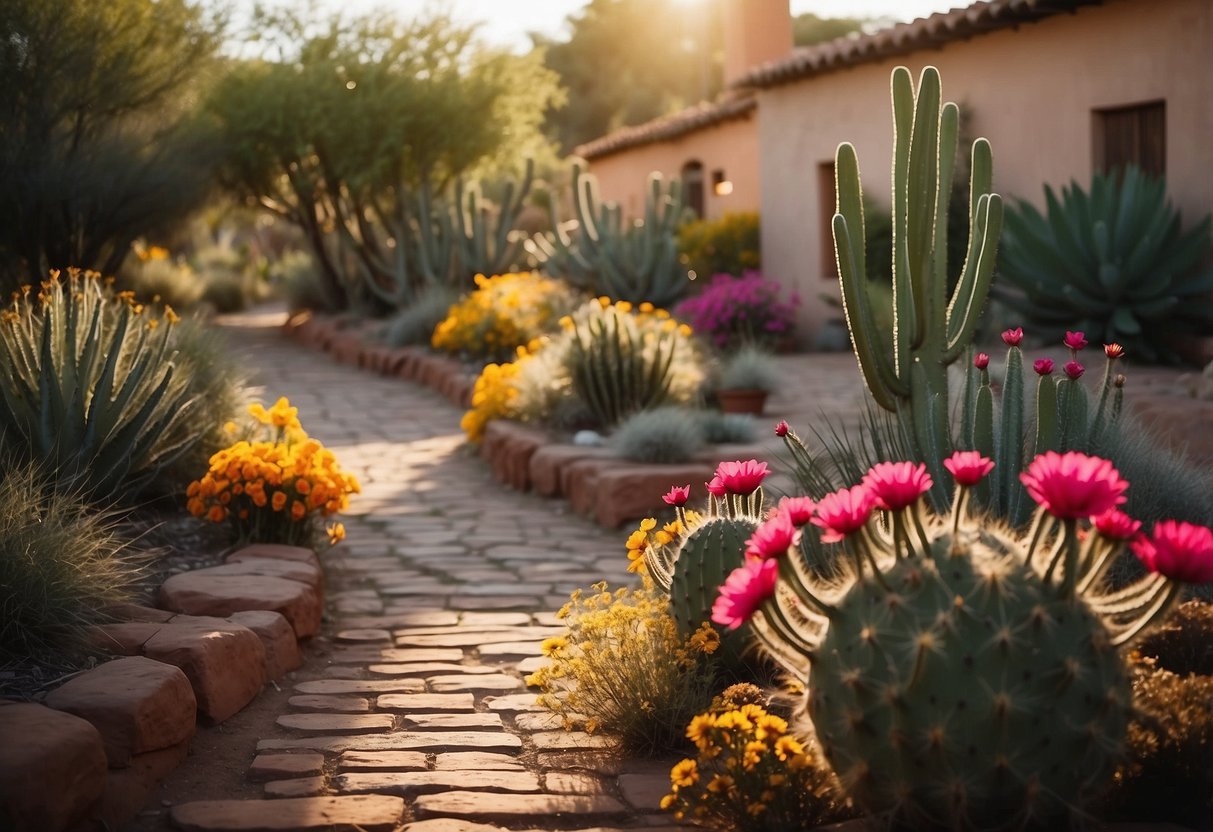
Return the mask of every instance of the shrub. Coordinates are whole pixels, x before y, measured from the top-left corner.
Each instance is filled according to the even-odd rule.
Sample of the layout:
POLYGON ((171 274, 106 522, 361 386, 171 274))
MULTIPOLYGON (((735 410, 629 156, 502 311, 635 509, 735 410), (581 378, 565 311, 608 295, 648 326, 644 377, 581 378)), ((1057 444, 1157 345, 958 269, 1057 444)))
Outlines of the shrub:
POLYGON ((1199 268, 1210 247, 1210 215, 1184 232, 1179 214, 1166 199, 1166 182, 1131 167, 1122 172, 1094 176, 1088 193, 1075 182, 1062 189, 1060 202, 1050 187, 1045 185, 1046 211, 1044 215, 1024 200, 1007 211, 1000 270, 1015 291, 1001 291, 999 295, 1048 339, 1060 339, 1066 330, 1084 330, 1094 341, 1122 343, 1131 355, 1146 361, 1179 360, 1168 344, 1172 336, 1184 333, 1213 334, 1213 269, 1199 268))
MULTIPOLYGON (((196 517, 204 517, 213 523, 229 523, 238 542, 313 546, 323 519, 347 508, 349 495, 361 491, 356 477, 342 471, 333 453, 316 440, 308 438, 297 417, 297 410, 282 397, 268 410, 255 403, 248 410, 260 426, 252 441, 241 440, 211 457, 208 473, 187 488, 188 510, 196 517)), ((326 530, 333 543, 344 537, 344 528, 338 522, 326 530)))
POLYGON ((94 502, 130 498, 199 440, 200 433, 180 428, 191 421, 197 404, 192 397, 188 375, 177 366, 173 338, 177 316, 167 307, 163 318, 155 318, 127 292, 115 296, 103 286, 97 275, 70 271, 64 280, 55 272, 36 295, 19 295, 0 321, 0 363, 13 370, 0 377, 0 441, 21 461, 40 461, 56 486, 94 502))
POLYGON ((667 610, 667 600, 647 584, 640 589, 621 588, 612 593, 603 582, 594 585, 588 595, 577 589, 557 616, 568 621, 568 634, 546 639, 542 649, 549 662, 527 678, 527 684, 541 689, 540 703, 565 719, 566 729, 581 728, 591 733, 600 732, 615 737, 623 751, 639 755, 660 754, 685 745, 681 726, 710 703, 714 671, 712 655, 719 643, 719 636, 708 624, 684 641, 667 610))
POLYGON ((47 653, 69 651, 81 646, 89 626, 106 619, 105 608, 131 600, 141 572, 141 560, 118 538, 112 521, 104 515, 87 512, 73 496, 47 489, 47 481, 33 465, 8 462, 0 467, 0 662, 50 658, 47 653))
POLYGON ((1141 659, 1134 669, 1133 688, 1137 717, 1129 724, 1128 739, 1131 762, 1118 773, 1113 802, 1120 814, 1156 822, 1170 821, 1198 828, 1213 815, 1213 677, 1204 675, 1180 675, 1158 667, 1153 659, 1141 659))
POLYGON ((411 345, 429 345, 436 329, 441 322, 446 319, 451 308, 459 299, 456 291, 452 288, 435 284, 422 291, 412 303, 395 314, 383 327, 383 339, 386 344, 393 347, 401 347, 411 345))
POLYGON ((744 832, 782 832, 786 830, 810 830, 851 815, 833 772, 816 751, 790 735, 786 720, 754 702, 733 702, 729 689, 705 712, 692 718, 685 734, 696 744, 697 757, 682 760, 671 769, 671 792, 662 799, 660 808, 673 810, 676 820, 690 819, 716 829, 744 832))
POLYGON ((1141 655, 1155 659, 1158 667, 1181 676, 1192 674, 1213 677, 1213 643, 1209 640, 1213 632, 1213 604, 1194 599, 1177 606, 1163 621, 1161 625, 1148 632, 1138 643, 1138 650, 1141 655))
POLYGON ((344 296, 337 297, 330 292, 319 267, 312 255, 301 250, 293 250, 286 253, 278 260, 269 265, 268 272, 271 285, 276 286, 285 298, 290 311, 310 310, 320 312, 341 310, 344 296))
POLYGON ((739 278, 726 274, 715 274, 700 294, 681 303, 675 310, 676 315, 690 324, 692 328, 719 348, 734 348, 745 343, 757 343, 772 346, 787 338, 793 330, 799 299, 794 293, 786 300, 782 297, 783 287, 775 281, 764 279, 758 271, 749 271, 739 278))
POLYGON ((196 304, 202 297, 204 284, 186 262, 173 259, 167 250, 155 246, 149 247, 138 246, 135 250, 136 256, 120 274, 119 283, 123 289, 132 291, 141 302, 161 306, 167 305, 179 310, 185 310, 196 304))
POLYGON ((492 277, 476 276, 477 289, 450 308, 447 315, 433 331, 432 347, 448 352, 465 354, 477 358, 505 358, 537 336, 555 327, 557 321, 576 306, 578 299, 572 289, 562 282, 533 273, 511 273, 492 277))
POLYGON ((611 441, 617 455, 625 459, 645 463, 669 464, 689 461, 702 446, 704 441, 702 425, 692 412, 676 407, 664 407, 633 414, 620 424, 612 436, 611 441))
POLYGON ((717 383, 718 389, 729 390, 762 390, 769 393, 777 390, 783 382, 778 366, 770 354, 752 345, 746 344, 723 360, 717 383))
POLYGON ((715 220, 700 219, 685 223, 678 229, 678 242, 682 261, 697 275, 715 275, 723 273, 737 275, 761 268, 760 239, 760 220, 757 212, 730 212, 715 220))
POLYGON ((699 423, 706 441, 715 444, 735 443, 742 444, 753 442, 756 435, 754 418, 748 414, 728 414, 713 410, 707 410, 699 414, 699 423))

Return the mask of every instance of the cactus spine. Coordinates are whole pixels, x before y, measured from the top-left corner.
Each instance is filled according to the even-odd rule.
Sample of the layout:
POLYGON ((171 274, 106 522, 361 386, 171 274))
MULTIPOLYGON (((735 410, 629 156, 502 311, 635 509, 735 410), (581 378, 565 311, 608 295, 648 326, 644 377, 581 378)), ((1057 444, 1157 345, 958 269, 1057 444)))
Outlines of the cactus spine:
POLYGON ((923 70, 916 95, 909 72, 901 66, 892 73, 892 93, 895 136, 893 160, 893 305, 894 321, 891 356, 872 315, 872 298, 865 270, 865 242, 860 175, 854 146, 843 142, 836 153, 837 210, 833 219, 833 233, 844 308, 860 370, 875 401, 907 425, 919 459, 927 461, 941 482, 939 462, 951 449, 946 368, 965 353, 989 292, 1002 218, 1002 198, 991 191, 992 163, 989 142, 980 138, 972 145, 969 243, 960 279, 950 299, 947 295, 946 222, 958 137, 958 108, 951 102, 942 105, 939 72, 931 66, 923 70))

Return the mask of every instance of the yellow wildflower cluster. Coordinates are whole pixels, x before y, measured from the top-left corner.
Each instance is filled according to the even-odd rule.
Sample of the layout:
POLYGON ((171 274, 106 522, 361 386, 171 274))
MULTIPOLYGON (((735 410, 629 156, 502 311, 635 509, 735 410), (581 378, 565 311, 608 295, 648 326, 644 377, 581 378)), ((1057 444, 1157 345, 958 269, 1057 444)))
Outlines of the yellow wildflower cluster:
POLYGON ((475 276, 476 289, 450 308, 447 317, 435 328, 431 341, 433 347, 443 351, 487 358, 508 356, 519 346, 525 345, 538 334, 552 329, 555 321, 576 305, 577 299, 570 287, 561 281, 534 273, 510 273, 491 277, 475 276))
POLYGON ((546 339, 538 338, 515 349, 515 360, 507 363, 486 365, 473 386, 471 409, 465 413, 461 420, 460 425, 470 441, 477 442, 483 437, 485 426, 493 419, 519 417, 516 406, 518 395, 516 382, 526 362, 546 344, 546 339))
POLYGON ((668 612, 668 600, 647 582, 642 588, 609 590, 605 581, 594 585, 588 593, 577 590, 557 615, 568 624, 567 634, 546 640, 541 647, 549 662, 527 678, 527 684, 540 689, 539 703, 564 718, 565 729, 599 730, 617 738, 622 749, 634 753, 654 753, 681 745, 680 726, 709 703, 716 667, 715 652, 721 640, 709 623, 685 640, 668 612))
POLYGON ((789 732, 786 720, 753 701, 729 702, 728 690, 711 709, 691 719, 685 736, 695 744, 697 757, 682 760, 671 769, 671 793, 662 798, 661 808, 674 810, 677 820, 691 818, 716 828, 756 832, 809 829, 846 815, 832 772, 789 732))
MULTIPOLYGON (((638 327, 640 331, 669 332, 677 332, 684 337, 689 337, 692 333, 691 327, 674 319, 667 310, 660 308, 649 302, 634 304, 628 301, 612 301, 608 296, 599 296, 596 300, 597 310, 590 304, 578 311, 578 316, 584 316, 594 311, 609 312, 613 314, 628 316, 638 327)), ((565 331, 571 331, 576 327, 575 315, 566 315, 560 319, 559 324, 565 331)))
MULTIPOLYGON (((627 555, 629 560, 628 572, 647 575, 646 555, 650 547, 663 547, 677 544, 687 530, 679 519, 666 523, 661 530, 656 530, 657 522, 655 518, 645 518, 626 541, 627 555)), ((698 516, 689 511, 688 523, 698 516)))
MULTIPOLYGON (((211 456, 208 473, 187 487, 187 507, 191 514, 218 523, 231 522, 240 540, 297 545, 312 543, 319 520, 348 508, 349 495, 361 491, 357 478, 341 470, 334 454, 318 441, 308 437, 298 419, 297 408, 291 406, 286 398, 280 398, 269 410, 256 403, 248 409, 262 433, 272 434, 270 439, 241 440, 211 456)), ((327 528, 330 543, 344 538, 344 527, 338 522, 327 528)))

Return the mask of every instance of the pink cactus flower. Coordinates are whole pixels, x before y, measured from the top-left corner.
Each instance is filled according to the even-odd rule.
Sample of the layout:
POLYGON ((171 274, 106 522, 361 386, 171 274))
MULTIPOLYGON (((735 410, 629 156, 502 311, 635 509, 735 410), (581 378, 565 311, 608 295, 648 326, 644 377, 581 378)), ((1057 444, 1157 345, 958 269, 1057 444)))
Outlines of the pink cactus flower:
POLYGON ((1076 380, 1080 378, 1085 371, 1085 367, 1077 361, 1071 360, 1064 365, 1064 373, 1072 380, 1076 380))
POLYGON ((780 420, 775 426, 774 431, 776 436, 781 438, 786 436, 791 428, 785 420, 780 420))
POLYGON ((810 522, 817 504, 810 498, 805 496, 799 497, 785 497, 779 501, 776 511, 788 514, 793 526, 802 527, 810 522))
POLYGON ((789 548, 798 544, 801 534, 786 511, 777 511, 774 516, 766 520, 757 527, 745 545, 745 554, 747 558, 765 559, 778 558, 786 555, 789 548))
POLYGON ((716 497, 724 497, 728 492, 721 478, 717 475, 710 481, 705 484, 706 490, 712 495, 716 497))
POLYGON ((985 353, 978 353, 974 358, 974 366, 980 370, 984 370, 988 367, 990 356, 985 353))
POLYGON ((822 542, 831 543, 840 541, 864 526, 868 520, 875 505, 875 496, 867 486, 862 483, 850 488, 843 488, 826 495, 817 505, 816 513, 811 522, 825 531, 821 536, 822 542))
POLYGON ((774 595, 778 576, 779 560, 769 559, 765 560, 750 560, 742 566, 732 571, 720 589, 720 593, 713 605, 711 620, 733 631, 749 620, 762 604, 774 595))
POLYGON ((681 506, 685 505, 689 498, 690 484, 681 487, 675 486, 671 487, 670 491, 662 496, 662 500, 668 505, 673 506, 681 506))
POLYGON ((1079 331, 1073 332, 1067 331, 1064 339, 1063 339, 1065 346, 1072 350, 1077 351, 1083 349, 1088 343, 1083 332, 1079 331))
POLYGON ((1021 326, 1014 328, 1010 328, 1001 333, 1002 341, 1009 346, 1019 346, 1023 338, 1023 330, 1021 326))
POLYGON ((1166 520, 1155 524, 1151 539, 1140 535, 1131 545, 1132 550, 1150 571, 1159 573, 1170 579, 1185 583, 1197 584, 1213 582, 1213 530, 1207 527, 1174 520, 1166 520))
POLYGON ((948 458, 943 461, 944 467, 951 473, 957 484, 966 487, 975 485, 988 475, 994 466, 994 462, 975 451, 956 451, 948 458))
POLYGON ((721 462, 716 469, 715 476, 723 486, 726 492, 739 495, 747 495, 754 492, 769 473, 768 463, 751 459, 746 461, 721 462))
POLYGON ((1035 458, 1019 477, 1032 499, 1054 516, 1065 519, 1086 518, 1104 514, 1126 501, 1124 494, 1128 484, 1109 460, 1074 451, 1062 454, 1050 451, 1035 458))
POLYGON ((864 477, 863 482, 872 492, 877 506, 888 511, 899 511, 913 504, 933 486, 933 479, 927 471, 925 464, 906 461, 898 462, 882 462, 872 467, 864 477))
POLYGON ((1052 374, 1054 370, 1054 364, 1053 359, 1045 358, 1035 360, 1033 368, 1036 373, 1041 376, 1047 376, 1052 374))
POLYGON ((1138 534, 1142 524, 1119 509, 1114 508, 1091 518, 1092 525, 1102 536, 1111 540, 1125 541, 1134 539, 1138 534))
POLYGON ((1113 360, 1121 358, 1125 355, 1124 347, 1118 343, 1113 343, 1109 344, 1105 344, 1104 349, 1105 355, 1108 359, 1113 360))

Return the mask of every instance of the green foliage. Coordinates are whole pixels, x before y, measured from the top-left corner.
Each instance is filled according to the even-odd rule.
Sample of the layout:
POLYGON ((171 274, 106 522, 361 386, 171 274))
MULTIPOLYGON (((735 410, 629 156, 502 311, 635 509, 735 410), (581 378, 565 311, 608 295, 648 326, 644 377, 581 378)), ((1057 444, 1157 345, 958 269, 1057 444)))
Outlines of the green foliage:
POLYGON ((611 437, 611 443, 618 456, 635 462, 664 464, 688 462, 704 444, 705 438, 701 424, 689 410, 675 407, 661 407, 636 413, 621 422, 611 437))
POLYGON ((200 431, 180 429, 191 420, 196 406, 188 377, 176 364, 172 321, 153 319, 132 301, 123 302, 103 289, 97 276, 72 273, 65 279, 52 277, 37 296, 18 299, 0 322, 0 354, 8 370, 0 379, 0 440, 18 460, 41 462, 57 487, 99 502, 130 498, 200 439, 200 431))
POLYGON ((1074 182, 1062 189, 1060 201, 1050 186, 1045 186, 1046 214, 1022 200, 1008 213, 1000 272, 1011 285, 998 293, 1047 341, 1060 340, 1067 330, 1081 330, 1095 343, 1122 343, 1130 355, 1145 361, 1178 361, 1168 342, 1176 333, 1213 334, 1213 269, 1201 266, 1210 249, 1211 216, 1182 231, 1180 216, 1166 198, 1166 182, 1131 167, 1114 174, 1094 176, 1088 192, 1074 182))
POLYGON ((135 238, 169 227, 200 205, 208 189, 217 149, 210 131, 191 114, 198 79, 204 74, 220 41, 219 28, 199 4, 184 0, 120 0, 98 3, 87 0, 5 0, 0 11, 0 157, 0 287, 5 296, 30 274, 45 274, 49 268, 84 267, 115 273, 135 238))
POLYGON ((110 518, 86 511, 72 496, 45 488, 48 484, 34 466, 7 461, 0 466, 0 663, 50 659, 50 654, 69 652, 83 645, 89 627, 106 619, 106 607, 132 600, 142 564, 118 537, 110 518))
POLYGON ((429 345, 435 329, 447 316, 450 309, 458 300, 458 293, 450 287, 436 285, 423 290, 412 303, 400 310, 384 324, 382 332, 383 341, 389 346, 396 347, 411 345, 429 345))
MULTIPOLYGON (((433 202, 463 177, 520 169, 522 159, 542 151, 546 143, 538 129, 545 109, 561 100, 554 75, 542 67, 540 54, 521 57, 481 47, 470 30, 441 15, 404 24, 385 14, 324 21, 284 10, 258 20, 258 37, 278 51, 272 59, 243 62, 219 83, 208 104, 227 142, 226 180, 237 193, 300 227, 317 264, 329 303, 373 305, 358 293, 376 288, 402 306, 431 274, 444 275, 449 265, 443 254, 460 241, 443 238, 442 208, 433 202)), ((483 214, 457 196, 451 211, 469 210, 468 223, 481 223, 483 214)))
POLYGON ((855 33, 861 33, 864 25, 868 21, 862 18, 823 18, 811 13, 802 13, 792 19, 793 43, 796 47, 811 46, 855 33))
POLYGON ((682 224, 678 230, 678 243, 681 259, 697 277, 704 278, 723 273, 739 276, 748 271, 761 269, 760 220, 758 212, 730 212, 715 220, 698 219, 682 224))
POLYGON ((583 401, 598 426, 610 428, 634 413, 654 408, 671 401, 675 359, 680 351, 690 347, 675 327, 642 318, 616 305, 589 302, 575 318, 565 364, 570 377, 572 394, 583 401))
POLYGON ((699 414, 700 427, 707 442, 715 444, 746 444, 754 441, 756 434, 754 418, 748 414, 730 414, 708 409, 699 414))
POLYGON ((314 255, 301 250, 291 250, 269 265, 268 274, 271 284, 285 297, 289 311, 311 310, 320 312, 329 311, 339 311, 344 299, 334 298, 322 276, 314 255))
POLYGON ((723 358, 716 382, 717 389, 730 390, 745 390, 754 389, 763 390, 769 393, 778 390, 783 381, 778 365, 773 355, 755 346, 745 345, 723 358))
POLYGON ((1141 659, 1134 669, 1133 691, 1137 715, 1127 734, 1133 762, 1122 769, 1112 803, 1121 816, 1157 823, 1168 821, 1199 829, 1213 814, 1213 676, 1194 674, 1184 675, 1165 669, 1152 659, 1141 659))
POLYGON ((187 263, 164 256, 136 258, 132 263, 129 259, 126 266, 119 274, 118 284, 121 289, 133 291, 138 299, 144 303, 160 305, 166 304, 181 312, 193 306, 201 299, 204 287, 198 276, 187 263))
POLYGON ((553 231, 533 236, 526 248, 539 261, 543 270, 593 294, 637 304, 648 302, 660 306, 670 305, 685 296, 691 286, 687 269, 678 256, 677 227, 682 215, 682 188, 676 179, 664 186, 659 173, 650 176, 643 221, 625 222, 619 204, 600 201, 596 177, 583 171, 581 163, 575 162, 572 169, 572 187, 576 223, 562 224, 557 216, 554 199, 551 204, 551 223, 553 231))

